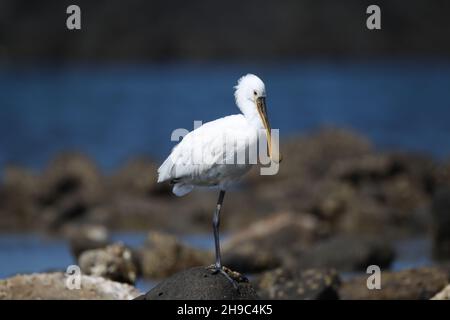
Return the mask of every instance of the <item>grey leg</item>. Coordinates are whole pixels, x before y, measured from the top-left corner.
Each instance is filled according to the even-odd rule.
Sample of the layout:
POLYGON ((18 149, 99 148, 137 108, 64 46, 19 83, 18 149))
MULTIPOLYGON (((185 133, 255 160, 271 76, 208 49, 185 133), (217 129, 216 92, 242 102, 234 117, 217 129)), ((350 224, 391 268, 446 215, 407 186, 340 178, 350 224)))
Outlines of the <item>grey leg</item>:
POLYGON ((222 267, 221 259, 220 246, 219 230, 220 224, 220 212, 223 201, 226 192, 221 190, 219 196, 217 203, 216 209, 214 213, 213 220, 213 230, 214 234, 215 250, 215 255, 216 259, 215 262, 215 266, 217 269, 221 269, 222 267))
POLYGON ((232 284, 235 289, 239 289, 237 283, 224 271, 222 267, 220 247, 219 229, 220 223, 220 212, 223 202, 225 194, 225 191, 221 190, 219 196, 213 218, 213 228, 215 247, 215 257, 214 274, 219 273, 223 274, 232 284))

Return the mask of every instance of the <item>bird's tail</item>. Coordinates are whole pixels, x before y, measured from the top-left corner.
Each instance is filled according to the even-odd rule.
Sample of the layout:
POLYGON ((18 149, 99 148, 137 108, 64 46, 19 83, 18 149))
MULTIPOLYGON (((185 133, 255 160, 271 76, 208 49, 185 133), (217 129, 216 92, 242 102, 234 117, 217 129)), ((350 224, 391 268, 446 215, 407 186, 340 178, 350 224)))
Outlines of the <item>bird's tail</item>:
POLYGON ((173 163, 169 156, 158 169, 158 177, 157 182, 160 183, 172 179, 171 174, 173 166, 173 163))
POLYGON ((173 163, 169 156, 169 158, 165 160, 163 164, 158 168, 158 177, 157 182, 159 183, 170 180, 171 184, 173 184, 173 190, 172 188, 173 193, 177 196, 183 196, 192 191, 194 187, 191 185, 184 182, 179 179, 173 177, 173 163))
POLYGON ((185 195, 192 191, 194 187, 193 185, 187 184, 183 182, 177 182, 179 183, 175 183, 172 190, 175 195, 180 197, 185 195))

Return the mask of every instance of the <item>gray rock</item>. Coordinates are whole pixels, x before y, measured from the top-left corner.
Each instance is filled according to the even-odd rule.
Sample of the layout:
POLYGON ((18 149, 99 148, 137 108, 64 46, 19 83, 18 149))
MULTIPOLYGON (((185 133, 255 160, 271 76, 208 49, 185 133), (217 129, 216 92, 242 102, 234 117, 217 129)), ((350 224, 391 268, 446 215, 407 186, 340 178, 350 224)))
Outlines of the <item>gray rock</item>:
POLYGON ((258 299, 256 292, 246 278, 236 272, 227 269, 227 274, 235 280, 238 284, 238 290, 236 290, 228 279, 220 273, 214 274, 206 267, 197 267, 177 273, 160 283, 146 294, 137 298, 139 300, 249 300, 258 299))
POLYGON ((126 163, 123 167, 119 168, 109 179, 110 185, 114 190, 139 195, 146 197, 153 193, 157 193, 162 191, 167 192, 171 192, 167 185, 154 183, 157 179, 157 164, 150 159, 143 157, 132 159, 126 163))
POLYGON ((389 267, 395 256, 395 251, 392 245, 384 240, 371 236, 336 236, 320 242, 309 249, 298 258, 298 267, 303 268, 333 268, 342 271, 365 271, 369 265, 377 265, 382 268, 389 267))
POLYGON ((143 277, 148 278, 163 278, 171 275, 179 271, 193 267, 208 264, 214 260, 210 252, 197 249, 188 246, 179 241, 175 236, 160 232, 150 232, 143 247, 137 250, 137 256, 143 277))
POLYGON ((304 214, 282 213, 277 213, 257 222, 231 236, 229 240, 224 243, 223 252, 224 264, 234 269, 240 270, 247 273, 256 273, 276 268, 282 265, 284 259, 294 245, 297 247, 307 246, 319 238, 318 221, 313 216, 304 214))
POLYGON ((264 299, 283 299, 306 300, 332 300, 339 299, 338 290, 340 283, 340 278, 334 270, 309 269, 298 272, 279 268, 273 271, 267 272, 258 277, 257 281, 258 285, 257 293, 264 299))
POLYGON ((23 228, 37 228, 41 227, 41 220, 32 218, 38 216, 39 208, 35 200, 39 195, 41 188, 41 184, 38 175, 31 171, 17 166, 5 166, 3 173, 3 178, 0 184, 0 229, 12 232, 16 230, 23 230, 23 228))
POLYGON ((48 273, 21 275, 14 276, 0 281, 0 300, 95 300, 130 300, 141 294, 136 288, 129 285, 116 282, 99 277, 81 275, 81 284, 80 289, 69 289, 66 285, 67 279, 65 273, 48 273))
POLYGON ((316 218, 310 215, 302 214, 281 213, 272 216, 254 224, 248 228, 234 235, 225 243, 223 256, 225 265, 229 266, 247 273, 256 273, 281 267, 291 269, 324 268, 332 268, 342 271, 355 271, 366 270, 368 265, 376 264, 383 268, 389 266, 395 255, 394 247, 387 241, 374 236, 343 235, 321 239, 323 233, 316 218))
POLYGON ((120 243, 116 244, 110 245, 102 249, 96 249, 83 252, 80 257, 78 262, 81 269, 84 274, 98 276, 119 282, 123 282, 131 284, 135 283, 137 276, 137 268, 135 264, 135 259, 133 259, 133 254, 131 250, 120 243))

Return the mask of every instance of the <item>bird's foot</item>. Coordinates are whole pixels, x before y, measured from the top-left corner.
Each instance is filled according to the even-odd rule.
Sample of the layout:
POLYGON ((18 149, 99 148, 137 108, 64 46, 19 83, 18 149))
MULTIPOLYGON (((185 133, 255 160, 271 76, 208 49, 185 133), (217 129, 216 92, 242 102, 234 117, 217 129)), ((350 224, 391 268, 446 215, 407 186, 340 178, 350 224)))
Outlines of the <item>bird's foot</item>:
POLYGON ((225 267, 221 266, 218 266, 215 264, 212 265, 206 268, 209 270, 210 270, 213 275, 220 273, 221 274, 232 284, 235 290, 239 291, 239 288, 238 283, 229 273, 233 274, 233 272, 229 269, 225 267))

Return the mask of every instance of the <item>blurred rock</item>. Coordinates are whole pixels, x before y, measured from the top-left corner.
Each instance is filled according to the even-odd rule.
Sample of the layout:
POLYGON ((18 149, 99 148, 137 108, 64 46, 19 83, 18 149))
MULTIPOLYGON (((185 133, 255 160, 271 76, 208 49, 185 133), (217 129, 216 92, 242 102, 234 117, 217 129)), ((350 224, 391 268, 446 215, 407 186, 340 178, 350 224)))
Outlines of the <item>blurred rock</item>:
POLYGON ((371 143, 366 139, 348 130, 324 129, 307 135, 291 138, 281 146, 281 150, 285 157, 280 166, 278 174, 273 176, 259 176, 259 170, 253 170, 248 183, 252 186, 248 190, 254 197, 254 205, 258 205, 259 213, 264 212, 267 208, 273 212, 279 211, 316 213, 312 211, 317 207, 317 198, 321 201, 327 194, 323 187, 329 182, 330 169, 337 160, 343 161, 360 157, 372 153, 371 143))
POLYGON ((447 285, 442 291, 438 292, 435 296, 430 299, 434 300, 450 300, 450 285, 447 285))
POLYGON ((137 269, 132 251, 121 243, 117 243, 108 246, 102 249, 97 249, 85 251, 81 254, 78 260, 78 263, 83 273, 88 275, 97 276, 119 282, 123 282, 131 284, 135 283, 137 276, 137 269))
POLYGON ((232 250, 227 250, 223 255, 224 265, 229 266, 234 269, 241 268, 242 272, 247 273, 258 273, 266 270, 270 270, 275 268, 281 265, 282 263, 280 258, 272 252, 264 249, 265 248, 260 248, 260 250, 256 250, 255 243, 249 243, 245 244, 236 251, 232 250))
POLYGON ((318 221, 311 215, 287 213, 279 213, 266 218, 253 224, 233 235, 223 244, 223 253, 224 265, 240 270, 246 273, 253 273, 262 271, 272 269, 281 265, 284 257, 285 251, 290 249, 293 246, 306 246, 320 237, 320 231, 318 221))
POLYGON ((106 247, 110 242, 110 235, 108 231, 105 227, 97 225, 87 225, 83 226, 69 226, 64 229, 64 234, 69 240, 71 250, 74 257, 78 259, 78 258, 84 251, 106 247))
POLYGON ((10 231, 28 229, 39 229, 39 222, 34 219, 39 209, 36 203, 37 198, 41 189, 41 183, 38 175, 27 169, 15 166, 8 166, 4 168, 3 178, 3 182, 0 188, 0 229, 10 231))
MULTIPOLYGON (((428 215, 424 209, 428 210, 431 192, 434 188, 434 163, 428 158, 404 154, 371 154, 344 161, 340 160, 334 162, 330 170, 329 178, 347 185, 347 193, 337 193, 333 191, 338 184, 330 191, 325 190, 324 194, 331 194, 331 199, 338 203, 340 210, 338 219, 334 224, 337 229, 344 232, 377 232, 386 228, 407 230, 411 233, 426 231, 428 223, 428 215)), ((320 205, 313 208, 322 216, 324 211, 320 205)), ((326 197, 322 197, 323 201, 331 201, 326 197)))
POLYGON ((264 299, 284 299, 307 300, 330 300, 339 299, 338 290, 340 283, 339 275, 333 270, 307 269, 299 271, 292 271, 280 268, 273 271, 263 273, 257 280, 258 285, 257 290, 258 294, 264 299))
POLYGON ((157 164, 149 159, 141 157, 140 158, 133 159, 128 162, 115 173, 114 173, 110 179, 112 188, 120 191, 121 192, 127 192, 143 196, 148 196, 153 193, 169 192, 171 190, 162 184, 157 184, 157 164))
POLYGON ((437 180, 436 184, 440 186, 446 186, 450 185, 450 159, 447 159, 447 160, 435 169, 436 180, 437 180))
POLYGON ((308 192, 307 211, 311 212, 320 219, 321 223, 327 226, 331 234, 336 233, 360 234, 375 233, 382 229, 389 229, 385 226, 390 226, 390 210, 381 203, 375 199, 373 194, 368 194, 359 190, 345 182, 327 179, 327 180, 312 184, 308 192))
POLYGON ((433 217, 432 231, 433 245, 433 256, 440 260, 450 260, 450 186, 442 187, 442 188, 438 190, 433 199, 432 209, 433 217))
POLYGON ((250 187, 248 192, 254 196, 246 199, 254 202, 260 212, 271 211, 285 211, 310 213, 317 217, 322 228, 334 233, 360 234, 386 232, 393 234, 411 235, 424 232, 428 229, 430 200, 436 184, 436 164, 429 157, 404 153, 376 153, 367 139, 347 130, 324 129, 309 135, 292 138, 281 147, 286 156, 277 175, 266 177, 259 176, 258 170, 253 171, 247 183, 250 187))
MULTIPOLYGON (((225 202, 226 217, 221 226, 222 232, 238 230, 279 213, 291 213, 300 219, 313 221, 315 231, 306 230, 306 239, 297 241, 304 247, 322 237, 338 234, 391 234, 405 236, 427 232, 430 222, 431 198, 439 184, 443 183, 447 166, 437 166, 429 157, 403 153, 377 153, 366 138, 349 130, 322 129, 309 134, 291 138, 281 146, 285 157, 278 174, 274 176, 260 176, 258 168, 252 170, 239 192, 234 192, 225 202)), ((9 167, 5 173, 5 181, 0 187, 0 229, 9 230, 28 229, 50 231, 58 234, 67 228, 90 224, 102 225, 114 230, 138 230, 161 229, 187 233, 210 232, 213 211, 217 196, 215 192, 194 192, 187 197, 179 198, 172 195, 168 184, 156 184, 156 164, 145 158, 138 158, 130 161, 109 177, 103 176, 90 158, 74 153, 66 153, 56 157, 40 175, 18 167, 9 167)), ((267 250, 254 260, 254 266, 235 265, 240 270, 260 270, 274 267, 274 255, 267 250)), ((249 255, 244 252, 239 259, 229 258, 235 262, 244 260, 249 255)), ((286 244, 282 239, 291 236, 280 235, 279 240, 286 244)), ((240 250, 253 251, 248 246, 240 250)))
POLYGON ((308 182, 312 178, 318 179, 322 178, 328 174, 333 164, 339 161, 346 161, 362 157, 371 153, 373 148, 369 140, 362 136, 348 130, 326 128, 312 133, 312 134, 292 138, 282 145, 282 152, 287 155, 280 166, 280 172, 272 178, 277 179, 295 179, 295 180, 308 178, 308 182))
POLYGON ((369 265, 377 265, 381 268, 388 268, 395 257, 395 251, 393 247, 389 242, 382 238, 374 236, 355 236, 345 235, 330 238, 319 242, 304 252, 299 258, 297 263, 299 268, 333 268, 339 271, 365 271, 369 265))
POLYGON ((223 254, 224 264, 247 273, 256 273, 282 266, 286 268, 334 268, 340 271, 353 271, 366 270, 368 265, 376 264, 382 267, 388 267, 395 257, 395 250, 389 241, 382 237, 366 235, 346 235, 323 237, 326 233, 321 227, 320 223, 313 215, 282 213, 267 218, 232 236, 223 246, 223 254))
POLYGON ((238 290, 236 290, 228 279, 220 273, 214 274, 205 267, 196 267, 175 274, 160 283, 146 294, 137 298, 137 300, 251 300, 258 299, 256 292, 246 278, 236 272, 226 269, 228 275, 238 283, 238 290))
POLYGON ((130 300, 138 296, 140 293, 137 289, 129 285, 112 281, 99 277, 81 275, 81 286, 80 290, 75 289, 71 290, 66 287, 66 283, 67 279, 64 273, 42 273, 40 274, 19 275, 9 278, 0 281, 0 299, 7 300, 103 300, 130 300))
POLYGON ((370 291, 367 287, 367 280, 368 276, 359 276, 347 281, 343 282, 339 291, 341 299, 356 299, 393 300, 397 300, 401 299, 416 300, 430 299, 449 283, 449 274, 446 270, 435 267, 423 268, 413 269, 396 272, 381 271, 381 290, 374 289, 370 291))
POLYGON ((82 154, 74 153, 63 153, 51 161, 42 176, 43 181, 46 186, 41 201, 45 204, 51 204, 57 201, 63 195, 83 191, 83 195, 90 199, 98 197, 102 183, 102 177, 97 167, 92 160, 82 154))
POLYGON ((48 166, 41 177, 42 185, 42 189, 39 198, 39 202, 41 209, 40 217, 49 228, 53 231, 57 231, 67 223, 71 223, 85 221, 90 209, 102 202, 104 194, 103 181, 102 177, 98 169, 92 160, 83 155, 75 153, 64 153, 55 158, 48 166))
MULTIPOLYGON (((176 197, 170 190, 163 194, 162 191, 156 191, 149 195, 144 195, 137 193, 132 193, 127 190, 112 190, 108 195, 107 201, 104 205, 111 218, 108 225, 111 229, 148 231, 150 229, 161 229, 168 230, 179 233, 198 233, 206 231, 211 232, 211 225, 213 210, 217 199, 215 193, 211 193, 199 191, 195 191, 187 197, 176 197)), ((224 221, 225 226, 228 224, 224 221)))
POLYGON ((18 193, 25 194, 31 196, 38 194, 40 187, 38 175, 30 170, 16 166, 6 166, 4 170, 3 187, 7 189, 14 189, 18 193))
POLYGON ((192 248, 182 243, 174 236, 164 233, 154 231, 150 232, 144 246, 137 250, 137 255, 139 262, 140 269, 144 278, 163 278, 171 275, 179 271, 187 269, 191 267, 209 264, 214 260, 210 252, 200 250, 192 248))
POLYGON ((345 161, 338 161, 331 166, 331 175, 339 179, 349 182, 354 185, 360 185, 366 182, 383 181, 405 170, 402 163, 394 161, 394 160, 384 155, 377 155, 369 154, 361 157, 345 161))
POLYGON ((381 153, 375 154, 371 153, 355 158, 343 161, 339 160, 333 163, 330 171, 330 175, 342 180, 350 182, 353 185, 362 185, 366 183, 371 183, 384 181, 400 175, 406 175, 410 177, 419 188, 425 191, 432 191, 434 184, 434 173, 436 166, 434 162, 431 158, 415 154, 401 153, 381 153))

